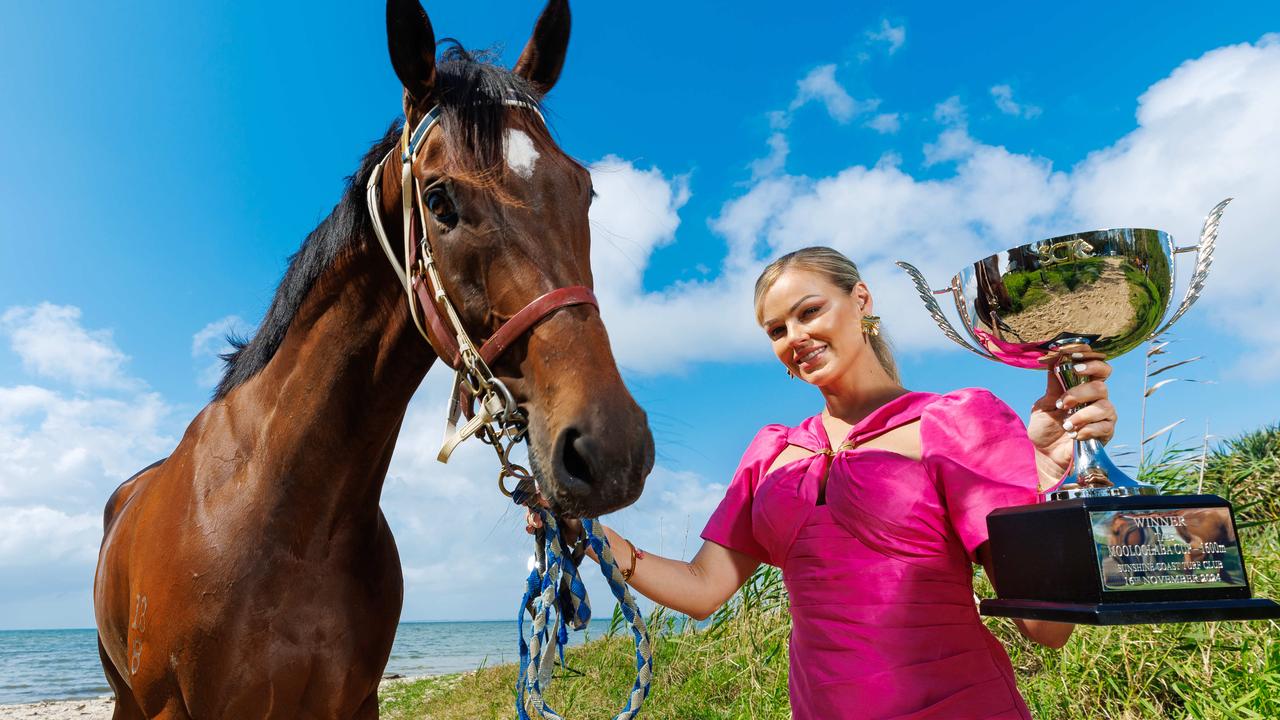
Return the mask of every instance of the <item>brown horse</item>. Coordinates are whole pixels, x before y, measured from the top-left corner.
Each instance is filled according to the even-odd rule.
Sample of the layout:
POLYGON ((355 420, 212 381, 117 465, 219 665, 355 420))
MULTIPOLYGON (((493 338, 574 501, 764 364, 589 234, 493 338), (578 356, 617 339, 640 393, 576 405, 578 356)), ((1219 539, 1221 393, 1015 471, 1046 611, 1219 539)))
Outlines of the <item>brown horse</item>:
MULTIPOLYGON (((114 718, 376 718, 377 690, 397 626, 402 597, 402 578, 396 546, 378 504, 407 404, 443 345, 435 333, 427 344, 412 321, 402 286, 375 237, 365 200, 365 182, 380 169, 381 218, 392 247, 402 247, 399 130, 395 125, 368 153, 341 201, 297 252, 255 337, 237 349, 210 404, 195 418, 171 456, 123 483, 108 502, 94 592, 102 664, 118 699, 114 718)), ((433 107, 441 116, 411 165, 426 217, 417 217, 447 293, 470 337, 481 342, 530 301, 555 288, 591 285, 588 213, 592 193, 589 173, 559 150, 534 108, 559 75, 569 40, 569 11, 565 0, 550 0, 513 72, 484 62, 454 46, 437 60, 433 29, 417 0, 391 0, 386 8, 391 61, 404 87, 405 123, 412 129, 433 107)), ((527 417, 531 467, 553 510, 565 515, 599 515, 635 501, 653 461, 653 442, 645 416, 621 382, 598 311, 589 303, 555 308, 490 364, 527 417)))

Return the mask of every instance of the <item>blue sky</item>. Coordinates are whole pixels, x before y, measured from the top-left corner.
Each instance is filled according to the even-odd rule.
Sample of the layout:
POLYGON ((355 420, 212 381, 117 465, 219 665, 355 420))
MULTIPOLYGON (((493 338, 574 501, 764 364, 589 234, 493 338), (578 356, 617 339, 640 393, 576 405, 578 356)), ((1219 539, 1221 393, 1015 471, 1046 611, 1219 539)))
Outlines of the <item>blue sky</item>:
MULTIPOLYGON (((651 550, 687 556, 750 436, 767 421, 795 422, 821 409, 817 393, 786 379, 752 321, 748 287, 761 263, 799 245, 834 244, 862 264, 910 388, 940 391, 971 385, 989 386, 1023 415, 1044 384, 1040 375, 998 367, 945 345, 891 261, 910 259, 940 287, 965 261, 1043 236, 1097 227, 1158 226, 1190 245, 1208 208, 1232 195, 1205 298, 1177 327, 1176 357, 1207 356, 1182 375, 1216 384, 1173 383, 1151 397, 1147 431, 1185 417, 1173 438, 1194 443, 1205 428, 1223 437, 1278 420, 1280 333, 1274 322, 1280 152, 1277 134, 1280 11, 1269 3, 1229 4, 1209 13, 1190 4, 1074 3, 805 3, 784 12, 766 3, 577 3, 567 66, 547 105, 564 149, 592 166, 600 198, 592 212, 594 259, 604 314, 628 383, 653 418, 659 463, 641 503, 609 520, 651 550)), ((399 88, 387 58, 380 4, 156 4, 23 3, 5 10, 0 42, 0 163, 6 169, 0 195, 0 627, 86 626, 102 504, 117 482, 169 451, 207 399, 224 330, 253 330, 290 255, 337 200, 347 174, 399 111, 399 88)), ((434 372, 414 401, 383 498, 406 564, 406 620, 513 617, 528 549, 519 515, 491 490, 491 458, 468 449, 447 467, 432 462, 443 416, 444 375, 434 372)), ((472 48, 495 46, 512 63, 541 8, 534 2, 428 3, 436 33, 472 48)), ((1137 443, 1142 360, 1138 352, 1119 360, 1111 388, 1122 414, 1117 444, 1137 443)))

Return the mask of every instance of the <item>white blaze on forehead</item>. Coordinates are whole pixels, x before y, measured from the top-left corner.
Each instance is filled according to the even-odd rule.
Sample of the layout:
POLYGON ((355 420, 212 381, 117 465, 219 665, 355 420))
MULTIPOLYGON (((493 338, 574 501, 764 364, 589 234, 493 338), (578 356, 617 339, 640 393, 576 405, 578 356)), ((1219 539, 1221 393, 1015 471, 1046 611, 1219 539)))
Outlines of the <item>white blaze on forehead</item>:
POLYGON ((517 174, 526 179, 531 178, 539 155, 531 138, 523 131, 516 129, 508 129, 504 141, 504 152, 509 168, 517 174))

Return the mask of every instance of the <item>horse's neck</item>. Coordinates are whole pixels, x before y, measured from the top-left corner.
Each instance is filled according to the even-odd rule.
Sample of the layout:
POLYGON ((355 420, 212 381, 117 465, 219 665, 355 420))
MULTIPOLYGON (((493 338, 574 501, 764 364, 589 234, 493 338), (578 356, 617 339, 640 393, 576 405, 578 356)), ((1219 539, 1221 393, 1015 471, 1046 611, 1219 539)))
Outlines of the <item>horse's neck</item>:
POLYGON ((310 522, 329 524, 347 516, 375 518, 383 480, 407 405, 435 356, 410 322, 403 292, 380 254, 367 248, 350 254, 319 278, 303 302, 276 354, 263 370, 226 397, 225 416, 238 451, 248 460, 248 474, 264 503, 283 513, 299 513, 310 522))

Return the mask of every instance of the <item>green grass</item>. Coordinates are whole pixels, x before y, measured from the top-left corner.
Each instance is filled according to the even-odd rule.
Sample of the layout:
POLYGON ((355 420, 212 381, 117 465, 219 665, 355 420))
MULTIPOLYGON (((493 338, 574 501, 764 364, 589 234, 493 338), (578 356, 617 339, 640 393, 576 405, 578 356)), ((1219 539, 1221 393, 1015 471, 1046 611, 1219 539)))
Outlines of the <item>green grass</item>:
MULTIPOLYGON (((1193 623, 1118 627, 1079 627, 1063 651, 1048 650, 1022 639, 1008 620, 990 619, 986 623, 1007 648, 1023 694, 1036 718, 1043 720, 1229 719, 1280 718, 1280 622, 1193 623)), ((765 568, 700 631, 661 611, 650 619, 656 629, 654 687, 641 717, 677 720, 760 720, 788 718, 786 643, 789 629, 785 592, 776 569, 765 568)), ((1203 490, 1232 500, 1255 596, 1280 597, 1280 432, 1278 425, 1223 443, 1205 462, 1203 490)), ((514 717, 515 666, 500 666, 460 675, 397 684, 383 690, 382 717, 397 719, 467 720, 514 717)), ((570 720, 610 718, 619 708, 635 677, 630 634, 622 630, 567 652, 567 665, 584 674, 555 680, 548 701, 570 720)), ((1191 450, 1174 448, 1145 472, 1142 478, 1173 492, 1195 492, 1200 483, 1200 466, 1191 450)), ((991 596, 990 586, 979 576, 976 584, 979 595, 991 596)))

